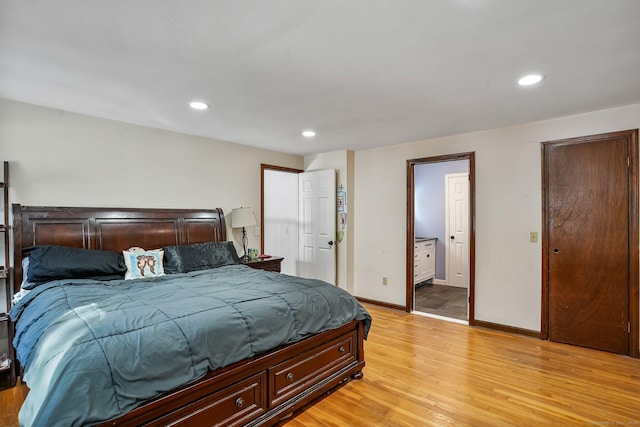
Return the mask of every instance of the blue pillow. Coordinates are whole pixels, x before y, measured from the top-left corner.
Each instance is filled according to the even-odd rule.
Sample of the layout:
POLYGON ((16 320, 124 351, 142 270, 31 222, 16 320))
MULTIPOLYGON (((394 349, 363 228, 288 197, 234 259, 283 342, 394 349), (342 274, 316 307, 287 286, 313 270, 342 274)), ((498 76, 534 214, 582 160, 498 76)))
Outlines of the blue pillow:
POLYGON ((22 273, 23 271, 22 278, 23 278, 21 284, 20 288, 23 289, 30 290, 34 288, 39 284, 34 282, 29 282, 28 277, 29 261, 29 257, 25 256, 22 261, 22 273))
POLYGON ((212 242, 164 247, 164 264, 165 272, 170 273, 183 273, 200 270, 216 268, 226 265, 239 264, 240 260, 232 242, 226 241, 224 242, 212 242))
POLYGON ((126 268, 122 255, 116 252, 68 247, 52 245, 26 247, 23 252, 29 256, 26 280, 34 285, 24 289, 31 289, 41 283, 53 280, 63 279, 86 278, 104 280, 123 279, 126 268))

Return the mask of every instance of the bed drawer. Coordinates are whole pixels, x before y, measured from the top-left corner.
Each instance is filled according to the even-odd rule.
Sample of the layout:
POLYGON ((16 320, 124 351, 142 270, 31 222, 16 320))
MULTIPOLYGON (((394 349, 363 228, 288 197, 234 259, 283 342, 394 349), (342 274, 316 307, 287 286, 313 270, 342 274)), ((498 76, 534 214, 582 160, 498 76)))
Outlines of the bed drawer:
POLYGON ((311 385, 328 377, 356 360, 356 332, 343 335, 328 343, 312 350, 301 354, 269 369, 270 406, 275 406, 295 395, 311 385))
POLYGON ((171 414, 156 420, 148 425, 159 426, 169 426, 179 424, 193 425, 228 426, 242 426, 266 411, 266 371, 233 384, 217 392, 211 394, 171 414))

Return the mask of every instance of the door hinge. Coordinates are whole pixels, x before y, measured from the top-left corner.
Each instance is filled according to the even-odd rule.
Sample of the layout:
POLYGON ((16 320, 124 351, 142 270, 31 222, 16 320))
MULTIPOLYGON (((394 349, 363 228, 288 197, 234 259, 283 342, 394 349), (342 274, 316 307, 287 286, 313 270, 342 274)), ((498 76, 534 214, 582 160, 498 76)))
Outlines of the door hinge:
POLYGON ((629 333, 631 332, 630 323, 629 321, 627 325, 628 326, 627 331, 629 333))
POLYGON ((627 160, 627 166, 629 169, 630 165, 630 158, 628 155, 627 160))

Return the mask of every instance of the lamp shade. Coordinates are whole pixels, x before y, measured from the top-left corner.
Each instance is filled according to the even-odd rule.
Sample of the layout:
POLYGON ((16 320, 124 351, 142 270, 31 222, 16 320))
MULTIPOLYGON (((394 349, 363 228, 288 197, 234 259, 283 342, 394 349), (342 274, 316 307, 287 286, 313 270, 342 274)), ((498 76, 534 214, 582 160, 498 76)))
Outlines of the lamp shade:
POLYGON ((251 207, 240 207, 232 210, 232 228, 240 228, 245 227, 252 226, 256 224, 256 220, 253 211, 251 207))

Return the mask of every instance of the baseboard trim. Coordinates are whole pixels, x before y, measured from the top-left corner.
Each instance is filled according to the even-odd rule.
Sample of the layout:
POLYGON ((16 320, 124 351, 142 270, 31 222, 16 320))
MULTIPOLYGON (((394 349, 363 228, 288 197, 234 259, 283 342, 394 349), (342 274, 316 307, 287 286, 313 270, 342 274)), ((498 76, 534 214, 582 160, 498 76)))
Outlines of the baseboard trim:
POLYGON ((406 307, 381 301, 374 300, 361 297, 356 297, 357 300, 364 303, 380 306, 393 309, 404 311, 406 311, 406 307))
POLYGON ((521 335, 528 336, 536 338, 540 338, 540 332, 538 331, 521 328, 489 322, 478 320, 476 319, 473 324, 473 326, 496 330, 509 333, 521 335))

